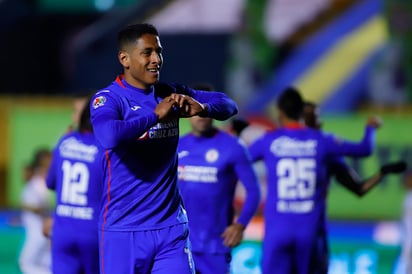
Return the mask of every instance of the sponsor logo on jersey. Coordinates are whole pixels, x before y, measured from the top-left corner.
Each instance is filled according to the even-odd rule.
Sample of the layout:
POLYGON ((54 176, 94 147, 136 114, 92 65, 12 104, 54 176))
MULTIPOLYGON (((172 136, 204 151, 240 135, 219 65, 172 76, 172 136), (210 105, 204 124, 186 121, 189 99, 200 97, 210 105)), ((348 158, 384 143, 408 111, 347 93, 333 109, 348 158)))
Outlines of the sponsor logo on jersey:
POLYGON ((284 156, 311 156, 316 155, 317 141, 312 139, 304 140, 300 140, 284 136, 278 138, 273 140, 271 144, 270 150, 274 155, 283 157, 284 156))
POLYGON ((199 183, 217 183, 218 181, 218 167, 206 166, 179 165, 178 168, 178 178, 181 180, 185 181, 189 181, 199 183))
POLYGON ((93 162, 98 152, 98 148, 94 145, 89 145, 85 144, 80 140, 79 140, 74 137, 71 137, 66 139, 61 143, 59 147, 59 151, 62 157, 79 160, 89 162, 93 162))
POLYGON ((135 111, 141 108, 140 106, 134 106, 130 108, 132 109, 130 110, 135 111))
POLYGON ((146 132, 141 135, 137 140, 157 139, 168 138, 175 138, 179 136, 179 129, 178 120, 176 119, 171 121, 158 123, 151 128, 146 132))
POLYGON ((105 96, 99 96, 95 98, 93 102, 93 108, 96 109, 99 107, 104 106, 104 105, 106 101, 107 100, 105 96))

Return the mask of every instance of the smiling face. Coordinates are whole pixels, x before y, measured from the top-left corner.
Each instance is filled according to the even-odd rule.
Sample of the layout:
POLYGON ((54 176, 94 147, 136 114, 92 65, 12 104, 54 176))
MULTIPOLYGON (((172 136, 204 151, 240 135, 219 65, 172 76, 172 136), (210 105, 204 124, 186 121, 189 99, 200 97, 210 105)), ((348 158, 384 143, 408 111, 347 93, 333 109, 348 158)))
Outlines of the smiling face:
POLYGON ((145 89, 149 88, 152 85, 159 81, 160 69, 163 63, 162 50, 159 37, 156 35, 147 33, 139 37, 134 43, 130 43, 125 46, 119 51, 118 56, 120 62, 124 68, 124 78, 129 84, 138 88, 145 89))

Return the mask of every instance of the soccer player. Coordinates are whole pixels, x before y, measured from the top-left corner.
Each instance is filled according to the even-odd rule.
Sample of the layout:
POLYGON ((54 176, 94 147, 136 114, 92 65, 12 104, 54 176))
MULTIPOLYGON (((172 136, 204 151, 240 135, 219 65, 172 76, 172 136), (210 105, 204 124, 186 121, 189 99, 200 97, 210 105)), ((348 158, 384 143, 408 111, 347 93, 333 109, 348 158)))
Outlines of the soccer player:
POLYGON ((356 157, 367 156, 372 153, 374 144, 374 129, 380 125, 376 120, 367 127, 365 136, 361 143, 353 143, 325 134, 318 130, 307 128, 301 120, 304 107, 303 99, 297 90, 289 86, 280 96, 277 103, 280 128, 265 134, 254 142, 249 148, 253 161, 263 160, 266 166, 267 182, 267 196, 264 211, 264 230, 262 268, 263 274, 312 273, 317 269, 318 257, 318 233, 325 233, 323 220, 326 209, 326 200, 327 184, 325 184, 326 169, 324 167, 325 161, 332 156, 346 155, 356 157))
MULTIPOLYGON (((383 180, 387 174, 403 172, 406 168, 406 163, 403 161, 389 163, 382 165, 378 171, 370 177, 366 179, 361 179, 357 172, 347 164, 342 156, 333 156, 326 161, 328 176, 325 177, 325 184, 329 186, 331 176, 335 176, 337 182, 359 197, 361 197, 367 193, 383 180)), ((322 124, 319 113, 319 108, 315 103, 306 101, 304 106, 303 117, 306 126, 314 129, 321 130, 322 124)), ((319 233, 319 244, 318 257, 319 261, 317 265, 319 271, 316 273, 327 273, 329 262, 329 252, 327 234, 325 233, 319 233)), ((324 231, 327 231, 326 226, 326 213, 323 214, 325 226, 324 231)), ((375 123, 380 121, 371 118, 370 123, 375 123)))
MULTIPOLYGON (((230 273, 231 249, 239 245, 243 238, 243 232, 258 208, 260 197, 259 184, 246 147, 240 139, 213 126, 213 118, 194 116, 190 118, 191 132, 181 137, 178 147, 179 162, 178 173, 178 182, 189 219, 190 238, 195 266, 197 274, 225 274, 230 273), (235 219, 234 204, 235 190, 239 179, 245 188, 246 196, 244 204, 239 216, 235 219)), ((201 84, 192 87, 202 90, 212 90, 212 86, 201 84)))
MULTIPOLYGON (((84 107, 88 105, 87 103, 90 101, 90 96, 91 92, 82 92, 84 93, 76 94, 74 95, 72 101, 72 122, 69 126, 66 133, 74 131, 79 129, 79 125, 82 113, 84 109, 84 107)), ((48 216, 44 218, 43 225, 43 233, 45 237, 50 238, 51 236, 51 230, 53 222, 52 216, 48 216)))
MULTIPOLYGON (((355 170, 347 165, 343 157, 334 157, 328 161, 328 167, 330 175, 334 175, 339 183, 358 196, 361 197, 367 193, 379 183, 387 174, 403 172, 406 168, 406 163, 402 161, 393 162, 382 165, 378 171, 369 178, 362 180, 355 170)), ((303 113, 303 118, 306 126, 311 128, 321 130, 322 124, 319 114, 319 110, 316 104, 312 102, 305 102, 305 105, 303 113)), ((380 122, 371 117, 370 123, 380 122)))
POLYGON ((25 237, 22 249, 19 258, 19 266, 22 273, 29 274, 47 274, 51 273, 50 262, 51 258, 50 253, 50 248, 48 240, 42 233, 43 221, 46 216, 48 216, 51 206, 49 200, 49 192, 46 186, 45 180, 50 163, 52 154, 50 150, 46 148, 41 148, 36 151, 30 165, 26 167, 27 175, 27 181, 21 194, 21 204, 22 210, 21 219, 25 232, 25 237))
POLYGON ((118 57, 124 73, 109 85, 96 93, 91 104, 91 118, 96 138, 106 151, 103 202, 100 213, 99 228, 101 273, 168 273, 194 273, 194 268, 189 238, 188 219, 177 184, 177 148, 179 137, 179 121, 180 117, 203 116, 225 121, 238 112, 237 104, 225 94, 221 92, 200 91, 176 84, 159 83, 159 74, 163 62, 162 49, 158 32, 154 26, 143 23, 128 26, 118 33, 119 50, 118 57))
POLYGON ((53 273, 66 274, 75 274, 79 273, 90 274, 99 274, 99 255, 97 221, 99 216, 103 185, 103 150, 98 144, 94 136, 90 120, 90 112, 89 105, 85 104, 80 116, 78 129, 65 134, 59 141, 53 151, 53 156, 46 181, 48 188, 56 192, 56 205, 54 213, 51 235, 52 251, 52 265, 53 273))

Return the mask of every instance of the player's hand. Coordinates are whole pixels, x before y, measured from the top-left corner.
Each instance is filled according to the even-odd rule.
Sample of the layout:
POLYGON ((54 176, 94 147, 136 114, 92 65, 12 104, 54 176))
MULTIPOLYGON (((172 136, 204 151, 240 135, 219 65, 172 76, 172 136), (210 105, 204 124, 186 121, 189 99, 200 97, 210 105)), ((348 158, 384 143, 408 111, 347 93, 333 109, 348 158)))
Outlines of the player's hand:
POLYGON ((45 237, 50 238, 51 236, 53 221, 54 220, 50 217, 46 217, 43 221, 42 228, 42 233, 45 237))
POLYGON ((205 115, 205 106, 190 96, 181 94, 174 93, 169 96, 174 99, 177 105, 177 106, 179 117, 191 117, 196 115, 203 116, 204 113, 205 115))
POLYGON ((177 115, 174 112, 174 110, 177 106, 175 99, 170 96, 166 97, 156 106, 156 107, 154 111, 160 121, 172 118, 173 115, 177 115))
POLYGON ((367 122, 367 126, 370 126, 376 128, 380 128, 382 124, 382 121, 380 117, 378 116, 369 116, 367 122))
POLYGON ((239 245, 243 239, 243 233, 244 229, 243 225, 242 225, 238 223, 234 223, 226 228, 224 232, 223 232, 221 236, 224 240, 223 241, 224 245, 231 248, 235 247, 239 245))
POLYGON ((381 166, 380 171, 382 175, 388 174, 391 173, 400 173, 405 171, 407 167, 407 165, 405 161, 399 161, 397 162, 389 163, 381 166))

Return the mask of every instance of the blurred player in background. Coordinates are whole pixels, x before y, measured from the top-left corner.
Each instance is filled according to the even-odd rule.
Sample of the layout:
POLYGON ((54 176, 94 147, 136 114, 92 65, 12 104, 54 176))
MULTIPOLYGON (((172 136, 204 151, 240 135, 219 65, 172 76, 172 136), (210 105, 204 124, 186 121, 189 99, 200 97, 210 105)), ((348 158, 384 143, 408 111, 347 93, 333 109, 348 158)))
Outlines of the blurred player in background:
POLYGON ((328 157, 343 155, 359 157, 371 155, 374 145, 374 129, 380 126, 378 118, 371 122, 361 143, 353 143, 322 133, 321 131, 307 128, 302 121, 304 102, 298 91, 293 86, 285 89, 278 99, 278 117, 280 128, 267 133, 253 143, 249 148, 254 161, 263 160, 266 167, 268 191, 265 204, 264 215, 265 230, 263 242, 262 269, 264 274, 317 273, 318 269, 318 238, 319 233, 326 233, 324 223, 325 218, 327 185, 324 180, 327 174, 324 164, 328 157))
POLYGON ((187 216, 177 184, 177 147, 179 139, 179 121, 180 117, 203 116, 225 121, 238 112, 236 103, 222 92, 199 91, 180 85, 159 83, 160 70, 163 62, 162 49, 158 33, 155 27, 149 24, 135 24, 122 29, 118 34, 119 49, 118 59, 123 67, 123 74, 108 86, 97 92, 91 105, 91 118, 96 138, 106 151, 105 166, 105 181, 103 195, 103 205, 100 212, 99 227, 101 273, 153 273, 162 274, 177 273, 182 274, 194 273, 194 268, 191 251, 187 216))
MULTIPOLYGON (((71 123, 68 127, 66 133, 78 130, 81 116, 85 106, 88 106, 87 102, 88 103, 90 99, 91 92, 87 91, 86 91, 82 93, 75 94, 72 99, 72 108, 71 123)), ((51 230, 53 222, 53 220, 51 216, 47 216, 44 220, 43 225, 43 233, 46 237, 50 238, 51 234, 51 230)))
POLYGON ((53 151, 53 156, 46 182, 49 189, 54 190, 56 194, 56 206, 54 214, 51 237, 52 249, 52 268, 54 274, 99 274, 99 256, 97 223, 102 194, 103 182, 103 152, 94 137, 90 119, 90 110, 88 104, 85 104, 80 116, 78 129, 65 134, 59 141, 53 151))
POLYGON ((22 213, 21 218, 25 233, 24 243, 19 258, 19 263, 20 269, 23 274, 42 274, 51 273, 50 262, 51 258, 50 251, 50 246, 47 238, 43 235, 42 231, 44 218, 48 215, 51 208, 50 199, 50 194, 46 186, 45 178, 51 161, 51 150, 41 148, 35 151, 33 159, 29 167, 27 176, 31 176, 26 183, 21 194, 21 201, 22 213))
MULTIPOLYGON (((219 129, 213 125, 213 118, 195 116, 190 118, 191 132, 180 138, 178 147, 179 161, 178 173, 179 185, 188 216, 193 258, 195 262, 196 274, 225 274, 230 273, 231 249, 239 245, 243 238, 243 232, 257 210, 260 199, 259 185, 247 149, 241 140, 219 129), (246 190, 246 198, 241 211, 235 220, 234 200, 235 190, 239 179, 246 190)), ((198 84, 191 87, 200 90, 210 91, 214 89, 209 84, 198 84)))
MULTIPOLYGON (((403 161, 395 162, 382 165, 378 171, 370 177, 366 179, 361 179, 357 172, 354 169, 347 165, 343 156, 333 156, 326 160, 328 176, 325 177, 325 185, 329 186, 330 182, 331 176, 335 176, 336 180, 347 189, 358 196, 361 197, 367 193, 383 180, 388 173, 398 173, 403 172, 406 168, 406 163, 403 161)), ((317 263, 319 272, 317 273, 327 273, 329 262, 329 251, 327 235, 326 218, 326 211, 323 217, 324 217, 324 232, 319 233, 319 245, 318 256, 319 262, 317 263)), ((306 126, 317 130, 321 130, 323 124, 320 118, 320 111, 317 105, 312 102, 307 101, 304 106, 303 117, 306 126)), ((380 121, 375 120, 375 118, 371 117, 367 125, 372 125, 379 126, 380 121)), ((328 193, 328 187, 325 192, 328 193)))
POLYGON ((90 94, 91 96, 92 92, 86 91, 87 92, 76 94, 74 95, 72 101, 72 123, 69 127, 68 131, 74 130, 78 130, 81 117, 82 114, 84 110, 84 108, 88 103, 90 99, 90 94))
POLYGON ((228 128, 229 133, 230 133, 238 137, 241 137, 242 132, 251 124, 245 119, 236 117, 238 118, 235 118, 231 119, 229 129, 228 128))

